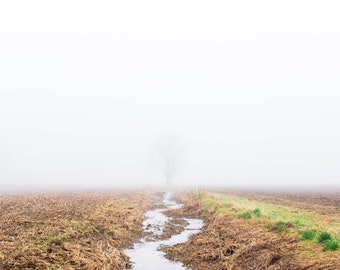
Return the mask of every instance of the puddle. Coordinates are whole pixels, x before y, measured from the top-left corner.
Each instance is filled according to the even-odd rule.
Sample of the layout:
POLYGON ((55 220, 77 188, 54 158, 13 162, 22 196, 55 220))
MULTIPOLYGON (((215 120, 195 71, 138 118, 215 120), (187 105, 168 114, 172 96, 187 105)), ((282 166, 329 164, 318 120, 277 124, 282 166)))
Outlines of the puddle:
POLYGON ((171 219, 164 215, 163 211, 170 209, 178 209, 183 206, 170 199, 172 198, 170 193, 166 193, 163 198, 163 208, 152 210, 145 213, 146 218, 143 223, 143 227, 148 236, 142 239, 134 245, 133 249, 129 249, 125 252, 130 258, 133 265, 132 269, 137 270, 154 270, 158 269, 167 270, 180 270, 189 269, 182 265, 182 263, 170 261, 164 257, 164 252, 157 250, 160 246, 167 245, 173 245, 187 241, 190 235, 194 234, 199 232, 203 226, 203 221, 198 219, 185 219, 188 223, 183 232, 173 236, 169 239, 163 240, 155 240, 157 236, 161 235, 166 224, 171 219))

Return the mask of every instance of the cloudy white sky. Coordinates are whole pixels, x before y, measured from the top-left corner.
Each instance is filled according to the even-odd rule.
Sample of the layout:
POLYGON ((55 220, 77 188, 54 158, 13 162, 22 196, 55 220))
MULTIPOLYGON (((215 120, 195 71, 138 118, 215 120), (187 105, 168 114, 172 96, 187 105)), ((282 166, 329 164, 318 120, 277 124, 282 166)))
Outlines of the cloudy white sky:
POLYGON ((148 166, 148 150, 159 134, 170 132, 178 134, 186 148, 185 165, 174 182, 184 184, 244 185, 263 184, 336 184, 340 182, 340 3, 336 1, 95 1, 14 1, 0 2, 0 187, 97 187, 126 184, 152 184, 164 182, 161 174, 148 166))

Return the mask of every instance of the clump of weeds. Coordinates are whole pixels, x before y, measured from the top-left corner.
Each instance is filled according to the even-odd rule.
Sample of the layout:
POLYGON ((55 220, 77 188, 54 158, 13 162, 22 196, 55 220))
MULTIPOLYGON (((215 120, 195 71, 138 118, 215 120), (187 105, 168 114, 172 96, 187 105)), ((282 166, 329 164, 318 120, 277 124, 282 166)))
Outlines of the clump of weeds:
POLYGON ((260 217, 262 214, 260 209, 258 208, 257 208, 253 210, 253 214, 258 217, 260 217))
POLYGON ((248 212, 243 212, 240 216, 239 214, 239 218, 244 219, 250 219, 251 217, 251 213, 247 211, 248 212))
POLYGON ((292 227, 292 224, 288 222, 282 221, 278 221, 274 223, 272 227, 274 229, 280 232, 284 232, 285 231, 290 227, 292 227))
POLYGON ((331 240, 332 238, 331 234, 325 231, 324 231, 320 233, 317 240, 320 243, 326 242, 327 240, 331 240))
POLYGON ((324 250, 329 250, 334 251, 338 249, 339 247, 339 242, 337 240, 333 239, 329 239, 325 241, 324 246, 324 250))
POLYGON ((301 238, 304 240, 311 240, 315 238, 317 231, 314 229, 310 230, 305 230, 300 233, 301 238))

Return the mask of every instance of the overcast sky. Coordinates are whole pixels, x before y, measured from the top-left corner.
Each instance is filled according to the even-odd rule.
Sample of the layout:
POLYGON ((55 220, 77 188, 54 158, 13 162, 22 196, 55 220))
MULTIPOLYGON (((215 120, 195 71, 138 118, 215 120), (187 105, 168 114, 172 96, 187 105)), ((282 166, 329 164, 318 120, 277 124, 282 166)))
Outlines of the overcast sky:
POLYGON ((0 188, 75 187, 99 187, 126 184, 164 184, 161 173, 148 167, 150 147, 159 135, 166 132, 176 133, 186 148, 185 163, 175 182, 179 184, 247 185, 262 184, 338 184, 340 176, 340 3, 336 1, 90 1, 12 1, 0 2, 0 188))

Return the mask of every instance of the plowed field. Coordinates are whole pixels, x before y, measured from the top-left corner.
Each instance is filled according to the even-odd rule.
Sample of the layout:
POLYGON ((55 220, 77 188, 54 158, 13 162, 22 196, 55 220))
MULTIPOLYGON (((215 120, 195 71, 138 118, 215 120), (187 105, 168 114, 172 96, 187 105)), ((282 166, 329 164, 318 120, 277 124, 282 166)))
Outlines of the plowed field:
POLYGON ((155 192, 142 191, 136 192, 129 191, 125 192, 99 192, 48 194, 4 195, 0 196, 0 270, 27 269, 123 269, 129 265, 129 260, 122 250, 132 245, 135 239, 141 236, 142 232, 141 222, 144 218, 144 212, 153 205, 158 197, 155 192))
MULTIPOLYGON (((185 204, 182 209, 165 211, 165 214, 172 217, 172 223, 166 224, 161 240, 181 232, 183 227, 180 217, 198 217, 204 219, 205 224, 201 232, 190 237, 189 242, 161 248, 169 259, 182 262, 193 270, 214 269, 218 270, 283 269, 315 269, 340 270, 340 248, 335 246, 340 242, 340 228, 339 193, 311 193, 307 194, 213 190, 197 190, 188 192, 179 193, 175 196, 185 204), (330 238, 320 241, 322 233, 328 233, 330 238), (306 231, 310 233, 307 239, 302 238, 306 231)), ((154 191, 134 191, 87 192, 36 194, 0 195, 0 270, 24 269, 124 269, 130 266, 129 258, 124 254, 124 249, 130 246, 143 235, 142 223, 145 211, 159 205, 161 193, 154 191)))

